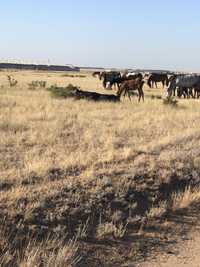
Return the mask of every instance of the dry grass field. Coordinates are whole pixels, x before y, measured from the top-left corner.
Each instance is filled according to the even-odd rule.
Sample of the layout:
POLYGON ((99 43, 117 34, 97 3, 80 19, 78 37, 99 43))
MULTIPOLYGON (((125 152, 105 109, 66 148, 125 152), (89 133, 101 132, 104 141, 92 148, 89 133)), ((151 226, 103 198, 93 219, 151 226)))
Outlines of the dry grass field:
POLYGON ((188 100, 180 99, 176 108, 166 104, 158 97, 164 94, 164 89, 150 89, 145 86, 145 102, 139 104, 135 96, 131 103, 127 98, 118 103, 97 103, 84 100, 60 99, 52 98, 49 92, 45 89, 30 90, 27 85, 36 79, 46 81, 48 86, 54 85, 65 86, 71 83, 85 90, 101 92, 111 92, 103 90, 100 81, 89 73, 82 73, 83 77, 69 77, 63 73, 19 71, 8 72, 19 82, 16 87, 8 87, 7 72, 1 70, 0 75, 0 266, 18 266, 22 267, 43 266, 129 266, 142 257, 146 257, 151 250, 163 245, 172 240, 185 228, 189 227, 186 222, 177 223, 173 216, 180 216, 180 210, 187 209, 192 204, 198 203, 200 196, 198 188, 200 177, 200 100, 188 100))

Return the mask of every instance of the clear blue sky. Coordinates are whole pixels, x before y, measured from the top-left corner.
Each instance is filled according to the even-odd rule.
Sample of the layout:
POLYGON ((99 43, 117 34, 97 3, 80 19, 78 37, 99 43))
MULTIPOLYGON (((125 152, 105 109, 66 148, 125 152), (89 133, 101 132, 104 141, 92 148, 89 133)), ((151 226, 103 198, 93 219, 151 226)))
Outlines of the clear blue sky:
POLYGON ((16 59, 40 61, 47 61, 49 58, 51 63, 59 63, 89 66, 154 68, 188 70, 191 71, 200 71, 200 0, 136 0, 25 0, 2 0, 0 4, 0 27, 1 31, 0 52, 0 59, 16 59))

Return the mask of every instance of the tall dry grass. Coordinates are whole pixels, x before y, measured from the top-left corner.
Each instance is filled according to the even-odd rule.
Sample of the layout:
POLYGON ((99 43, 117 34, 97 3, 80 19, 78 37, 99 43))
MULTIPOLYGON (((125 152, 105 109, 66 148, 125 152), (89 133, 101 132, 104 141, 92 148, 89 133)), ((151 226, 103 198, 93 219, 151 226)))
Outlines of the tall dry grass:
MULTIPOLYGON (((0 90, 0 209, 6 211, 10 217, 16 215, 16 210, 22 212, 27 220, 31 212, 38 207, 46 199, 54 199, 64 188, 79 185, 86 186, 88 196, 96 193, 102 186, 102 178, 106 177, 108 181, 119 194, 123 194, 128 188, 128 182, 135 175, 148 175, 154 179, 155 175, 159 181, 167 183, 174 173, 181 175, 199 171, 200 153, 199 149, 200 135, 200 106, 198 100, 180 100, 176 109, 163 104, 162 100, 156 98, 152 99, 151 95, 158 96, 164 94, 161 89, 155 90, 145 89, 146 98, 144 103, 138 103, 135 97, 132 102, 123 99, 120 104, 108 103, 94 103, 85 101, 61 100, 51 98, 47 90, 41 89, 34 91, 28 90, 28 84, 34 80, 46 80, 48 86, 55 84, 65 86, 70 83, 83 89, 99 91, 103 90, 99 81, 86 73, 87 78, 77 78, 65 77, 60 73, 44 73, 28 72, 12 72, 13 77, 19 82, 16 88, 9 88, 7 84, 6 72, 0 72, 0 82, 2 86, 0 90), (59 173, 56 177, 51 178, 53 173, 59 173)), ((20 266, 34 266, 35 262, 37 267, 38 258, 43 257, 47 266, 61 266, 68 256, 77 251, 73 246, 61 246, 59 250, 50 254, 41 248, 34 248, 32 244, 20 266)), ((116 226, 110 222, 103 222, 98 228, 98 235, 102 236, 111 233, 118 236, 124 236, 126 228, 123 224, 116 226)), ((174 207, 182 207, 192 202, 190 198, 193 194, 189 198, 179 195, 174 197, 174 207)), ((156 217, 164 213, 166 208, 164 201, 162 205, 151 209, 148 217, 156 217)), ((139 180, 135 187, 146 188, 147 184, 141 184, 139 180)), ((77 192, 74 199, 75 207, 80 200, 77 192)))

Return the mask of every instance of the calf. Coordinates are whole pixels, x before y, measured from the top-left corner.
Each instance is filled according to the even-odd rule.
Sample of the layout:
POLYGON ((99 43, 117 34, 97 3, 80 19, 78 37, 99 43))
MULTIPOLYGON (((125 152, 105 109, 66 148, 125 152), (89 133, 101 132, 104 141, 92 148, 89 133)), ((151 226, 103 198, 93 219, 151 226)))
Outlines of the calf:
POLYGON ((122 82, 122 83, 117 93, 118 96, 122 96, 120 95, 124 94, 124 98, 127 94, 131 102, 131 92, 136 91, 137 89, 138 93, 138 99, 139 103, 141 99, 142 98, 144 102, 144 97, 143 86, 145 82, 140 78, 138 78, 133 80, 129 80, 122 82))

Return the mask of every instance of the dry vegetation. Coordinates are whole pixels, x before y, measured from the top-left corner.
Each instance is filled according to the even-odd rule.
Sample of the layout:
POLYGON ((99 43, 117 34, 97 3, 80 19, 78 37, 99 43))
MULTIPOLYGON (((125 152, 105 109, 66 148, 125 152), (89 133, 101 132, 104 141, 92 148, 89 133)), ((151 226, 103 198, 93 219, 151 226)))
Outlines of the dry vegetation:
MULTIPOLYGON (((121 103, 94 103, 83 100, 53 99, 47 89, 28 90, 32 81, 46 81, 48 86, 54 85, 65 86, 70 83, 84 90, 103 91, 101 83, 89 74, 84 72, 85 78, 65 76, 61 73, 29 72, 11 72, 11 74, 18 82, 15 87, 8 87, 7 72, 0 72, 0 219, 0 266, 7 266, 121 266, 126 262, 133 262, 147 250, 149 239, 145 239, 145 230, 149 233, 151 226, 162 225, 166 228, 167 222, 174 224, 168 218, 169 214, 198 202, 200 198, 198 186, 200 174, 200 102, 196 100, 180 100, 173 108, 159 99, 164 91, 145 88, 146 102, 138 104, 136 96, 132 102, 123 99, 121 103)), ((161 242, 164 235, 173 235, 175 229, 173 224, 169 232, 165 230, 154 232, 156 242, 161 242)))

